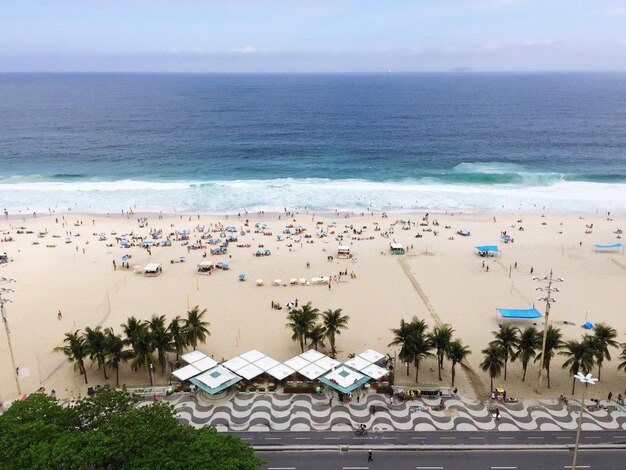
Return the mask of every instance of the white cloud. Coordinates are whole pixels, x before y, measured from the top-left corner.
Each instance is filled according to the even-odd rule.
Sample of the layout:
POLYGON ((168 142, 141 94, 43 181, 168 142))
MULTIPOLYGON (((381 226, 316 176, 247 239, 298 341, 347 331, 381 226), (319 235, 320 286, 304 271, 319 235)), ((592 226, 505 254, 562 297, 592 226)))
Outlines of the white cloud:
POLYGON ((230 52, 236 53, 245 54, 250 54, 258 52, 255 48, 250 46, 246 46, 246 47, 235 49, 230 52))

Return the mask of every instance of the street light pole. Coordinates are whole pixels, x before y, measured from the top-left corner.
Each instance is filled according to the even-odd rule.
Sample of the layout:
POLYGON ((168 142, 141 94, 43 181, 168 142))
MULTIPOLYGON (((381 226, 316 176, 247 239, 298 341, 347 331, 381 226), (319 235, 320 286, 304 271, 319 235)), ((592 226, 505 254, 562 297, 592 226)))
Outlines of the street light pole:
POLYGON ((537 287, 536 290, 546 292, 546 296, 538 299, 540 301, 545 301, 546 304, 545 309, 545 319, 542 343, 541 362, 539 373, 539 390, 542 390, 543 372, 545 365, 545 353, 547 337, 547 333, 549 324, 549 316, 551 304, 557 301, 551 297, 552 292, 559 292, 558 288, 552 286, 553 283, 558 282, 563 282, 564 278, 553 278, 553 272, 551 269, 549 276, 544 276, 543 278, 535 277, 532 280, 546 282, 548 283, 547 287, 537 287))
MULTIPOLYGON (((15 358, 10 335, 10 331, 8 323, 7 315, 5 307, 5 303, 9 303, 13 302, 10 299, 2 297, 2 294, 8 292, 13 292, 13 289, 4 288, 0 288, 0 313, 5 329, 10 355, 12 365, 15 375, 14 375, 18 393, 18 396, 22 394, 18 376, 18 370, 16 365, 15 358)), ((0 282, 5 283, 12 282, 16 282, 12 279, 0 278, 0 282)))
POLYGON ((597 383, 598 379, 593 377, 591 373, 585 375, 579 372, 575 376, 575 378, 585 385, 583 392, 580 411, 579 415, 577 431, 572 466, 572 470, 576 470, 577 460, 577 455, 579 446, 579 442, 585 403, 585 398, 586 390, 588 385, 593 385, 597 383))

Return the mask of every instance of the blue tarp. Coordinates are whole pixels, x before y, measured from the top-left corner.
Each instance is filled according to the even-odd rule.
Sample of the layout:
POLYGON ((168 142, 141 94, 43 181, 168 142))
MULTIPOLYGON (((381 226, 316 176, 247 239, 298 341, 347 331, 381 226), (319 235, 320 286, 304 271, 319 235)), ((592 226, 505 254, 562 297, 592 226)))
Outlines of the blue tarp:
POLYGON ((499 252, 499 250, 498 246, 492 245, 486 245, 484 246, 478 246, 474 247, 479 251, 484 252, 499 252))
POLYGON ((623 246, 622 243, 616 243, 612 245, 607 245, 595 244, 595 247, 598 249, 612 249, 619 248, 623 246))
POLYGON ((536 309, 509 309, 497 308, 498 312, 500 313, 503 318, 520 318, 529 319, 542 317, 542 314, 536 309))

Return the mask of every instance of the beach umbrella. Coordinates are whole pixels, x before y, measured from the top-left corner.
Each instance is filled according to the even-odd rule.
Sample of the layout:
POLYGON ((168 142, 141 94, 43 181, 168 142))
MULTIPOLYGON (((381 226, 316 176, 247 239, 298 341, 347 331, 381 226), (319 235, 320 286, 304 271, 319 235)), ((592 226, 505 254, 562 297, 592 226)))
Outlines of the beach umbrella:
POLYGON ((121 260, 124 261, 128 261, 129 259, 130 258, 126 255, 125 255, 121 257, 121 260))
POLYGON ((245 274, 239 274, 239 280, 244 280, 245 278, 245 274))

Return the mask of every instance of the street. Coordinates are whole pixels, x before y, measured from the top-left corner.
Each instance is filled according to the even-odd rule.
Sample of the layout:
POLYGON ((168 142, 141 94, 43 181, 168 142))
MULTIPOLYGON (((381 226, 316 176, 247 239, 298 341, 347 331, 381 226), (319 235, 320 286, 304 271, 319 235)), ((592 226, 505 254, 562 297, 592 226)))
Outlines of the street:
MULTIPOLYGON (((373 451, 373 462, 368 462, 368 453, 367 449, 346 452, 334 451, 287 451, 273 452, 257 451, 257 456, 269 462, 261 467, 265 470, 369 470, 382 469, 405 470, 554 470, 571 468, 573 452, 569 451, 538 450, 517 451, 373 451)), ((587 470, 621 470, 626 468, 626 450, 586 450, 579 452, 577 468, 587 470)))

